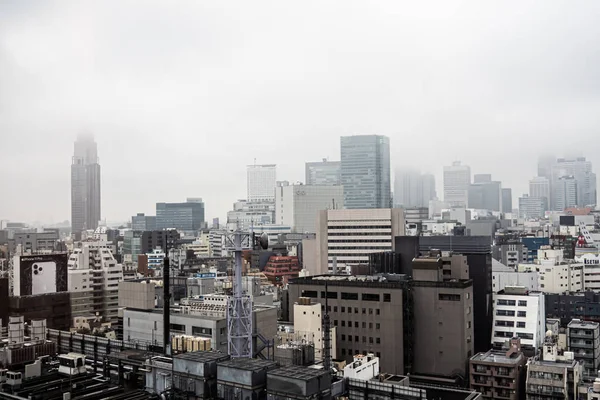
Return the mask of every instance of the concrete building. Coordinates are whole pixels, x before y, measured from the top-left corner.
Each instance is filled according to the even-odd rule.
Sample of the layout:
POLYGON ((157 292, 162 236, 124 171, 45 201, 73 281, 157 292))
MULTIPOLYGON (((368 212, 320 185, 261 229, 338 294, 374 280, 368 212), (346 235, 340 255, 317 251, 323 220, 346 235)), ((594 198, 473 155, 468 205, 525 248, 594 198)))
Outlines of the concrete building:
POLYGON ((516 270, 518 265, 527 261, 527 248, 516 238, 510 237, 496 236, 496 242, 492 248, 492 257, 503 264, 516 270))
POLYGON ((403 209, 388 209, 323 210, 318 212, 316 237, 317 243, 317 257, 319 264, 317 271, 322 273, 334 270, 334 263, 339 269, 352 265, 366 265, 369 261, 369 254, 393 250, 394 246, 394 237, 404 235, 405 227, 403 209))
POLYGON ((502 348, 508 340, 514 337, 520 337, 522 348, 534 351, 543 343, 546 324, 545 323, 545 309, 544 294, 541 292, 530 292, 524 287, 516 287, 508 287, 494 294, 494 319, 492 339, 492 343, 495 348, 502 348))
POLYGON ((453 254, 446 256, 437 251, 432 251, 429 255, 414 258, 413 266, 414 330, 414 373, 428 375, 444 376, 467 375, 467 364, 474 351, 473 336, 473 283, 469 278, 469 267, 465 256, 453 254))
POLYGON ((149 253, 146 253, 147 261, 147 267, 151 270, 160 271, 163 266, 164 260, 166 253, 160 249, 156 249, 149 253))
POLYGON ((450 166, 444 166, 444 202, 453 207, 466 207, 468 203, 468 193, 471 182, 471 171, 469 166, 461 165, 460 161, 456 161, 450 166))
POLYGON ((322 162, 306 162, 305 169, 305 181, 306 185, 323 185, 328 186, 341 185, 341 161, 329 161, 323 158, 322 162))
MULTIPOLYGON (((325 285, 328 285, 327 292, 330 320, 337 330, 337 351, 336 358, 351 362, 356 354, 374 353, 380 358, 382 371, 395 374, 403 374, 406 366, 412 365, 412 349, 411 320, 412 312, 409 299, 408 280, 384 280, 377 277, 358 280, 348 276, 321 276, 297 278, 289 283, 289 304, 295 304, 300 297, 309 297, 325 306, 325 285)), ((290 314, 291 322, 295 322, 290 314)))
POLYGON ((274 202, 275 198, 276 176, 276 164, 258 165, 247 165, 247 202, 274 202))
POLYGON ((550 198, 550 181, 547 177, 543 176, 538 176, 529 181, 529 197, 534 198, 542 199, 543 203, 545 207, 544 211, 549 210, 550 198))
POLYGON ((545 296, 547 318, 559 318, 561 326, 567 326, 570 321, 574 319, 578 319, 590 321, 600 322, 600 293, 588 291, 577 293, 547 293, 545 296))
POLYGON ((469 208, 494 211, 501 211, 502 207, 501 200, 502 202, 502 193, 501 182, 497 181, 479 181, 469 185, 468 190, 468 201, 467 203, 469 208))
POLYGON ((181 233, 174 229, 163 229, 165 230, 146 231, 142 233, 141 244, 141 253, 144 254, 150 253, 158 249, 165 251, 170 250, 176 247, 178 241, 181 237, 181 233))
POLYGON ((401 207, 405 208, 412 207, 428 207, 430 200, 436 199, 435 178, 432 174, 422 174, 418 171, 410 169, 396 169, 395 175, 394 192, 394 207, 401 207))
POLYGON ((74 154, 72 158, 71 173, 71 230, 73 235, 79 240, 81 232, 90 229, 96 229, 101 218, 101 171, 97 151, 97 145, 92 135, 82 134, 77 137, 74 146, 74 154))
POLYGON ((510 340, 510 345, 508 351, 496 350, 490 350, 484 353, 478 353, 470 359, 470 387, 481 393, 484 399, 502 399, 519 400, 523 398, 522 385, 525 379, 526 365, 527 359, 521 351, 519 338, 514 338, 510 340))
POLYGON ((171 229, 176 229, 185 232, 197 232, 205 227, 205 208, 202 199, 198 198, 188 198, 185 203, 156 203, 156 230, 171 229))
POLYGON ((86 243, 82 248, 74 250, 68 261, 68 283, 72 306, 78 312, 73 314, 74 317, 81 316, 89 317, 97 315, 103 318, 105 322, 117 323, 118 303, 118 283, 123 280, 123 266, 117 263, 109 249, 98 248, 86 243), (91 309, 88 305, 91 298, 91 309))
POLYGON ((344 204, 347 209, 391 208, 390 149, 389 138, 381 135, 358 135, 356 136, 341 136, 341 182, 344 188, 344 204))
MULTIPOLYGON (((312 303, 310 298, 299 298, 299 301, 295 303, 293 308, 294 334, 295 338, 303 342, 314 343, 314 350, 315 360, 319 361, 323 360, 324 339, 323 324, 323 317, 324 307, 321 303, 317 302, 312 303)), ((332 327, 334 329, 330 337, 331 343, 331 354, 335 357, 337 349, 337 341, 336 332, 337 328, 334 324, 332 327)))
POLYGON ((502 207, 501 211, 504 213, 512 213, 513 211, 512 194, 512 189, 510 188, 502 188, 502 207))
POLYGON ((567 208, 579 206, 578 195, 579 190, 578 187, 578 182, 574 176, 562 176, 553 181, 552 189, 553 193, 552 194, 553 210, 558 211, 562 211, 567 208))
POLYGON ((568 350, 574 354, 574 358, 579 362, 583 369, 583 380, 592 381, 598 377, 598 368, 600 365, 600 325, 598 322, 586 321, 578 319, 574 319, 567 325, 567 342, 568 350))
POLYGON ((536 219, 543 218, 547 207, 543 199, 536 197, 531 197, 525 193, 523 196, 519 198, 519 217, 526 219, 536 219))
POLYGON ((146 281, 137 282, 133 281, 128 282, 124 281, 119 283, 118 288, 118 300, 119 308, 130 308, 140 310, 151 310, 155 308, 155 302, 156 286, 154 282, 146 281))
MULTIPOLYGON (((246 231, 250 230, 250 227, 271 224, 275 223, 275 201, 259 201, 249 202, 245 200, 239 200, 233 204, 233 210, 227 212, 227 226, 229 230, 240 229, 246 231)), ((273 189, 273 196, 275 196, 275 186, 273 189)))
POLYGON ((583 369, 579 362, 575 360, 572 352, 563 352, 559 350, 557 337, 550 332, 546 333, 541 355, 529 361, 527 365, 526 392, 526 400, 546 400, 559 399, 575 400, 579 399, 579 391, 583 369))
POLYGON ((492 288, 494 292, 497 292, 503 290, 508 286, 521 286, 525 287, 530 291, 540 291, 539 274, 536 270, 523 271, 519 271, 511 267, 506 266, 495 260, 493 260, 492 275, 492 288))
POLYGON ((573 206, 583 207, 596 205, 597 201, 596 184, 597 186, 596 175, 592 170, 592 164, 583 157, 575 158, 558 158, 552 167, 551 172, 551 186, 553 205, 552 209, 561 211, 565 208, 573 206), (574 202, 574 205, 567 205, 563 207, 564 204, 570 204, 574 202))
POLYGON ((542 246, 538 251, 537 264, 532 264, 530 268, 535 267, 539 274, 540 284, 540 290, 549 293, 578 292, 585 290, 584 271, 583 264, 564 259, 563 253, 563 249, 554 249, 549 246, 542 246))
POLYGON ((15 233, 12 239, 8 239, 8 252, 11 254, 15 254, 20 245, 20 247, 22 254, 30 254, 49 253, 62 250, 59 242, 59 234, 58 230, 51 229, 43 232, 21 233, 15 233))
POLYGON ((131 229, 134 231, 152 231, 156 230, 156 216, 147 216, 143 213, 139 213, 132 217, 132 222, 131 229))
POLYGON ((335 209, 344 209, 344 198, 343 187, 339 185, 335 186, 327 185, 290 185, 275 188, 275 220, 277 224, 286 225, 291 227, 293 233, 316 233, 316 228, 317 216, 320 210, 335 209))

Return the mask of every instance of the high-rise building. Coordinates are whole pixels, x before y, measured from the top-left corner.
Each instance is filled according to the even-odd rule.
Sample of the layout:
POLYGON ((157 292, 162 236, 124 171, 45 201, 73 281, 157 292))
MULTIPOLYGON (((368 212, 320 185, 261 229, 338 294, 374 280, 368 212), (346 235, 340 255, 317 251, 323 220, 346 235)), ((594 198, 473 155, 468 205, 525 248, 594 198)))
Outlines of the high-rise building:
POLYGON ((319 211, 329 209, 344 209, 343 187, 340 185, 333 186, 319 185, 291 185, 287 186, 277 187, 276 191, 275 218, 275 223, 290 226, 295 233, 316 233, 316 228, 317 216, 319 211))
POLYGON ((258 202, 265 201, 274 202, 275 198, 276 176, 276 164, 258 165, 247 165, 247 200, 250 202, 258 202))
POLYGON ((556 162, 557 158, 553 155, 543 155, 538 158, 537 173, 537 177, 544 177, 550 180, 552 176, 552 167, 556 162))
POLYGON ((171 228, 186 232, 196 232, 203 228, 205 224, 205 211, 202 199, 196 198, 188 198, 185 203, 156 203, 156 229, 160 230, 171 228))
POLYGON ((444 201, 454 207, 466 207, 468 202, 468 192, 471 181, 471 171, 469 166, 461 165, 461 161, 456 161, 450 166, 444 167, 444 201))
POLYGON ((156 216, 147 216, 143 213, 139 213, 132 217, 132 224, 131 229, 134 231, 152 231, 156 229, 156 216))
POLYGON ((553 209, 557 211, 562 211, 570 207, 575 207, 582 204, 578 200, 579 185, 574 176, 561 176, 561 177, 553 181, 552 189, 553 191, 553 209))
MULTIPOLYGON (((583 157, 579 157, 569 159, 560 157, 552 167, 551 186, 551 205, 553 210, 562 211, 563 200, 561 192, 565 190, 561 181, 562 178, 569 179, 570 176, 575 181, 576 189, 576 193, 574 197, 569 194, 570 198, 567 202, 575 200, 575 205, 579 207, 592 206, 596 205, 597 200, 596 185, 596 174, 592 172, 592 164, 583 157), (554 203, 555 199, 558 202, 554 203)), ((568 186, 573 186, 569 182, 568 186)), ((572 188, 567 189, 572 191, 572 188)))
POLYGON ((519 217, 529 219, 543 218, 547 207, 547 202, 544 201, 545 199, 534 197, 525 194, 519 198, 519 217))
POLYGON ((502 212, 505 213, 512 213, 512 189, 510 188, 502 188, 502 212))
POLYGON ((485 175, 485 177, 490 177, 490 180, 484 180, 478 179, 478 182, 469 185, 468 192, 468 208, 496 211, 501 211, 502 190, 500 181, 491 181, 491 177, 489 175, 485 175))
POLYGON ((305 181, 306 185, 341 185, 341 162, 337 161, 329 161, 324 158, 322 162, 306 162, 305 171, 305 181))
POLYGON ((390 162, 390 146, 388 137, 379 135, 359 135, 355 136, 341 136, 341 180, 344 190, 344 204, 347 209, 389 208, 391 203, 390 162))
POLYGON ((81 238, 81 232, 85 230, 97 228, 101 217, 101 173, 97 151, 97 145, 92 135, 79 135, 74 145, 74 154, 72 158, 71 175, 71 217, 72 233, 77 238, 81 238))
POLYGON ((409 169, 397 169, 395 174, 394 193, 394 207, 429 207, 429 201, 436 199, 435 178, 433 174, 422 174, 418 171, 409 169))
POLYGON ((542 176, 538 176, 529 181, 529 197, 541 199, 544 205, 544 210, 542 211, 547 211, 549 209, 550 201, 550 180, 546 177, 542 176))

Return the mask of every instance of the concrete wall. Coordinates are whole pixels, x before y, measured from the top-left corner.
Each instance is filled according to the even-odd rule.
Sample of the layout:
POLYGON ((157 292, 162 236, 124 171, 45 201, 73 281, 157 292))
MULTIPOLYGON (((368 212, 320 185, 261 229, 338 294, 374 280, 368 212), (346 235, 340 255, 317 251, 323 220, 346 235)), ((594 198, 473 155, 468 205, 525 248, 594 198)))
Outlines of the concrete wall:
POLYGON ((155 283, 137 282, 127 282, 119 282, 118 291, 118 306, 142 310, 150 310, 154 309, 155 295, 155 283))

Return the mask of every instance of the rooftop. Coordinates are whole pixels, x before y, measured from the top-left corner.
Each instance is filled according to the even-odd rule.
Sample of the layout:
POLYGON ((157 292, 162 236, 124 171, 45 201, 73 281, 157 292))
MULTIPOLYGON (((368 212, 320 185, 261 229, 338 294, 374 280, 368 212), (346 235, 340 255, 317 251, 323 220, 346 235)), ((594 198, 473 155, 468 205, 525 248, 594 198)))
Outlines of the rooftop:
POLYGON ((291 366, 286 366, 267 372, 271 376, 280 376, 286 378, 294 379, 298 379, 308 381, 315 379, 327 374, 326 370, 320 369, 308 368, 306 367, 290 365, 291 366))
POLYGON ((567 327, 570 328, 592 329, 597 329, 600 325, 600 323, 591 321, 585 321, 578 319, 574 319, 569 322, 569 323, 567 327))
POLYGON ((229 358, 228 354, 216 351, 197 351, 195 352, 189 352, 178 354, 173 357, 175 359, 181 359, 199 362, 202 363, 217 361, 224 361, 229 358))
POLYGON ((277 364, 275 362, 268 360, 255 359, 243 358, 238 358, 220 362, 218 364, 219 367, 225 367, 245 370, 252 371, 260 371, 264 369, 270 369, 275 368, 277 364))
POLYGON ((320 285, 325 286, 325 284, 332 286, 355 286, 362 287, 366 286, 384 288, 396 288, 400 289, 404 288, 409 279, 408 275, 396 274, 382 274, 380 275, 367 276, 331 275, 321 275, 295 278, 290 280, 290 284, 320 285))
POLYGON ((500 351, 490 350, 484 353, 479 353, 475 355, 471 358, 471 361, 480 362, 485 362, 503 364, 518 364, 522 361, 524 356, 520 353, 515 353, 516 357, 507 357, 505 351, 500 351))

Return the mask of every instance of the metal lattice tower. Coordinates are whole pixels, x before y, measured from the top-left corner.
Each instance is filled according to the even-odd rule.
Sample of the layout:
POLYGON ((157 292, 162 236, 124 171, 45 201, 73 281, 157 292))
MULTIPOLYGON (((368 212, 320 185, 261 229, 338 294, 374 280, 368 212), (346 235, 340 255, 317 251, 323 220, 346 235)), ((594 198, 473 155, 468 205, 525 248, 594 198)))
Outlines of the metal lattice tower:
POLYGON ((253 335, 252 318, 253 304, 251 296, 243 293, 242 280, 242 252, 246 249, 252 249, 253 238, 251 238, 252 234, 244 233, 238 230, 225 236, 227 245, 234 253, 235 261, 233 287, 233 295, 229 297, 227 308, 228 340, 228 353, 233 358, 252 358, 253 354, 253 335))

